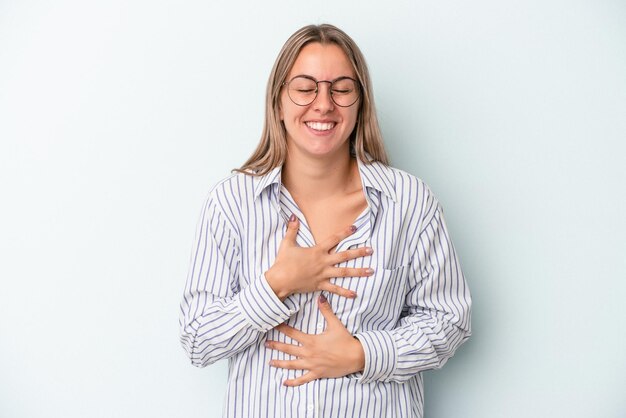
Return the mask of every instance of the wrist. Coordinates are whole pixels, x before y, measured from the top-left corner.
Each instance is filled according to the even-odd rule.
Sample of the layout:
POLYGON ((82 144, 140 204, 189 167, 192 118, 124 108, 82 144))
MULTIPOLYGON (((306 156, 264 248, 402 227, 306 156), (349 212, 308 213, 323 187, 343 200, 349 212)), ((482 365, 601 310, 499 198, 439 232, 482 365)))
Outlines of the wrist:
POLYGON ((281 301, 283 301, 291 294, 286 288, 283 284, 283 280, 281 280, 280 276, 274 271, 270 268, 269 270, 264 273, 265 278, 269 285, 272 290, 281 301))
POLYGON ((354 353, 353 363, 355 367, 354 373, 361 372, 365 369, 365 353, 362 345, 359 339, 355 336, 353 336, 353 343, 354 349, 350 352, 354 353))

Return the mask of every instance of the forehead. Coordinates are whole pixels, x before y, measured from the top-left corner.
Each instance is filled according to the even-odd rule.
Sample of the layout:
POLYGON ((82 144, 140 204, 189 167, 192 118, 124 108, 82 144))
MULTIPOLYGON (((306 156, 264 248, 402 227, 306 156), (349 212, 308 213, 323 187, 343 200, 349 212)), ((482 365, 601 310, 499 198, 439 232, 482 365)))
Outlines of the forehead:
POLYGON ((308 44, 304 47, 300 51, 289 74, 289 78, 299 75, 308 75, 320 80, 331 80, 343 76, 355 77, 355 73, 348 58, 341 48, 335 44, 323 44, 315 42, 308 44))

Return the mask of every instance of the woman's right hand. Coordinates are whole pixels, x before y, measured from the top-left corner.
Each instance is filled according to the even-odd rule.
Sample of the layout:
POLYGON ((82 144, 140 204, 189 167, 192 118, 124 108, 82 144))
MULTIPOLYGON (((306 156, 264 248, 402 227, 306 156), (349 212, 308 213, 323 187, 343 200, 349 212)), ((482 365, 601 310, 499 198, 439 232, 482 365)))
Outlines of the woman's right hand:
POLYGON ((372 254, 373 249, 365 247, 334 253, 329 252, 345 238, 357 231, 353 225, 343 231, 312 247, 301 247, 297 245, 296 238, 299 227, 299 220, 293 214, 288 223, 286 234, 280 245, 274 264, 265 274, 265 278, 277 296, 282 300, 295 293, 304 293, 322 290, 342 296, 352 298, 356 297, 356 293, 331 283, 329 278, 340 277, 363 277, 372 275, 374 271, 370 268, 358 268, 336 267, 336 264, 372 254))

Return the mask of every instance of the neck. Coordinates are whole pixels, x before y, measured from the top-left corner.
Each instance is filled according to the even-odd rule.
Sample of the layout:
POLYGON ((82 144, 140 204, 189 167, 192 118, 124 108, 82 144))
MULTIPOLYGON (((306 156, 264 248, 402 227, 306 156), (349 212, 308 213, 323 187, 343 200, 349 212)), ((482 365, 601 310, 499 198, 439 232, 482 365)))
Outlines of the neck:
POLYGON ((289 152, 282 170, 282 182, 293 196, 310 196, 314 195, 316 199, 322 199, 340 193, 346 193, 354 186, 355 180, 358 180, 358 172, 356 160, 352 159, 348 149, 332 157, 327 156, 320 158, 308 157, 297 152, 289 152))

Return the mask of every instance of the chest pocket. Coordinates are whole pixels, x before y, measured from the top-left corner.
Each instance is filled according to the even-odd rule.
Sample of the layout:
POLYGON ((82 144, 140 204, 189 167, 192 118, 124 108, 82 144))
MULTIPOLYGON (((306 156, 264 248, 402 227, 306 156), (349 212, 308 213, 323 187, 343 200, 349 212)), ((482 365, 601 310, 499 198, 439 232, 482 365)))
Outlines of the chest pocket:
POLYGON ((380 302, 385 302, 378 300, 378 296, 388 299, 391 297, 399 296, 403 299, 405 295, 407 282, 408 282, 408 272, 411 265, 405 265, 391 269, 378 268, 379 274, 374 274, 372 287, 370 296, 380 302))
POLYGON ((408 275, 411 265, 405 265, 392 269, 376 268, 374 275, 369 277, 350 280, 337 279, 335 283, 340 286, 349 288, 357 293, 357 298, 350 300, 333 295, 331 304, 335 310, 336 314, 351 333, 370 330, 393 329, 399 319, 403 309, 405 297, 408 290, 408 275))

